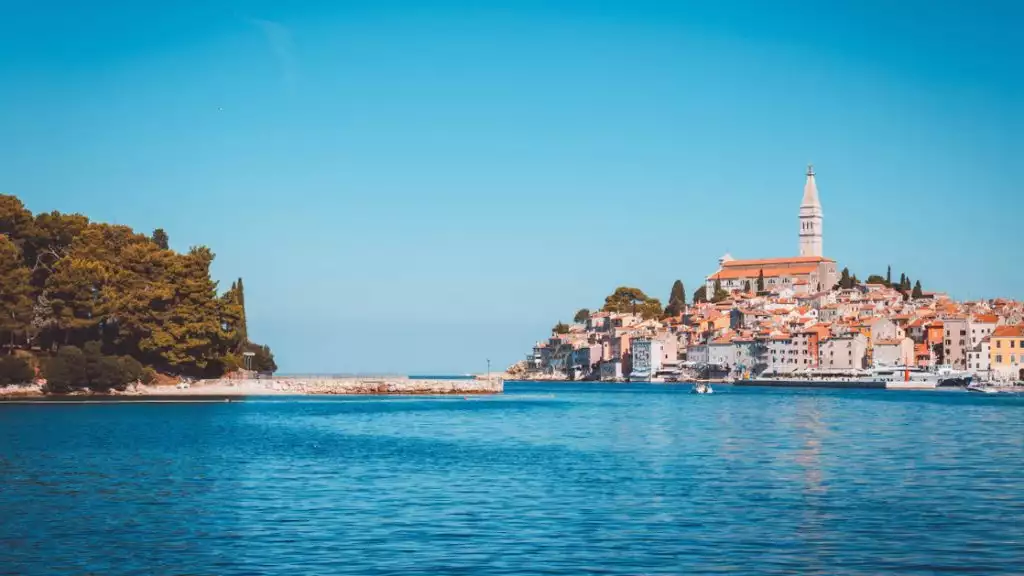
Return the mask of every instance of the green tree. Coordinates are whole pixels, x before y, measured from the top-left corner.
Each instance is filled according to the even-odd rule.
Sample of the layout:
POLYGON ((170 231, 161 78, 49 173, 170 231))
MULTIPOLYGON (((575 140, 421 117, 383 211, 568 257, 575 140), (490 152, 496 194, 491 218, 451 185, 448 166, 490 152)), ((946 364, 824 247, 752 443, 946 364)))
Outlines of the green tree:
POLYGON ((708 301, 706 292, 707 292, 705 285, 702 285, 694 292, 692 300, 694 304, 703 303, 708 301))
POLYGON ((31 212, 25 208, 21 200, 15 196, 0 194, 0 235, 6 236, 12 241, 19 243, 29 238, 33 234, 34 222, 31 212))
POLYGON ((28 333, 33 317, 33 302, 29 280, 30 272, 23 264, 20 250, 5 236, 0 234, 0 332, 1 342, 10 342, 13 346, 17 335, 28 333))
POLYGON ((648 297, 641 289, 629 287, 619 287, 610 295, 606 299, 602 310, 608 312, 628 313, 637 314, 646 319, 662 317, 662 306, 658 299, 648 297))
POLYGON ((722 287, 720 280, 716 278, 713 288, 714 288, 713 295, 711 299, 712 302, 715 303, 721 302, 729 298, 730 296, 729 292, 725 291, 722 287))
POLYGON ((840 280, 838 284, 841 289, 848 289, 853 288, 854 282, 850 275, 848 268, 844 268, 841 272, 840 280))
POLYGON ((869 284, 883 284, 887 285, 887 280, 880 275, 870 275, 866 282, 869 284))
POLYGON ((566 324, 560 321, 552 328, 553 334, 560 335, 569 333, 570 327, 566 324))
POLYGON ((125 384, 140 381, 143 379, 145 367, 137 360, 130 356, 122 356, 117 359, 121 376, 120 383, 125 384))
POLYGON ((277 366, 273 354, 268 345, 262 345, 253 347, 254 356, 253 361, 253 368, 258 372, 273 373, 277 371, 277 366))
POLYGON ((887 265, 887 272, 886 276, 885 281, 886 286, 891 286, 891 265, 887 265))
POLYGON ((744 290, 746 293, 750 293, 752 288, 750 280, 746 280, 745 282, 745 286, 744 290))
POLYGON ((914 285, 912 292, 912 298, 918 299, 923 297, 923 293, 920 281, 918 279, 914 285))
POLYGON ((762 293, 765 292, 765 281, 764 276, 763 269, 760 269, 759 272, 756 285, 758 293, 762 293))
POLYGON ((27 384, 34 380, 35 374, 33 369, 29 362, 25 359, 20 357, 8 355, 4 355, 0 357, 0 386, 15 384, 27 384))
POLYGON ((47 382, 47 389, 52 392, 64 393, 87 387, 88 383, 85 354, 75 346, 62 346, 55 356, 47 361, 44 366, 44 372, 47 382))
POLYGON ((153 231, 151 239, 160 249, 165 250, 169 250, 169 239, 168 234, 162 228, 158 228, 153 231))
POLYGON ((573 320, 576 323, 585 323, 589 319, 590 315, 590 311, 585 308, 581 308, 575 313, 573 320))
POLYGON ((665 309, 665 317, 677 317, 685 311, 686 301, 685 289, 681 280, 676 280, 673 284, 670 293, 668 304, 665 309))

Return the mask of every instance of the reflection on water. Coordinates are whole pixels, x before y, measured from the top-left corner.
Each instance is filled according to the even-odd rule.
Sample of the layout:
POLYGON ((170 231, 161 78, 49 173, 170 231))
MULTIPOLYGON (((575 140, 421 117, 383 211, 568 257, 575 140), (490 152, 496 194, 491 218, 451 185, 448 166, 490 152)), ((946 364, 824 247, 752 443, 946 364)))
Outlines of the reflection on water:
POLYGON ((1017 573, 1024 550, 1024 443, 1024 401, 949 393, 719 389, 715 396, 690 396, 684 386, 510 384, 506 396, 486 398, 276 399, 246 403, 187 405, 0 406, 0 572, 19 574, 87 573, 104 574, 579 574, 780 573, 867 574, 956 572, 1017 573))

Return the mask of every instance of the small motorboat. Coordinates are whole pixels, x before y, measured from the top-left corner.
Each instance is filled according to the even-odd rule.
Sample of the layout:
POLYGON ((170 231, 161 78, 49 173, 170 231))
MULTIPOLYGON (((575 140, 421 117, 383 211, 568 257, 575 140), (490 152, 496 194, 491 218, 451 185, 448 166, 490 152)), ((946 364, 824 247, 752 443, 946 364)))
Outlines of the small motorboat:
POLYGON ((692 394, 712 394, 713 390, 710 384, 705 382, 695 382, 691 391, 692 394))
POLYGON ((1012 390, 1004 386, 1000 386, 990 382, 975 382, 966 387, 967 392, 989 394, 1012 393, 1012 390))

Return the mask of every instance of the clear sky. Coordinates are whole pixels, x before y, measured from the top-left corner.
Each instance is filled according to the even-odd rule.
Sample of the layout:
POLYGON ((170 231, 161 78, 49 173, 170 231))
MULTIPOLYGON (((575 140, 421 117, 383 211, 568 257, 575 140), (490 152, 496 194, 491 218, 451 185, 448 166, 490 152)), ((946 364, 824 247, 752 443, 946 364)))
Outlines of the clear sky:
POLYGON ((581 306, 596 308, 617 285, 635 285, 664 300, 677 277, 691 294, 726 250, 739 258, 795 255, 798 210, 807 162, 814 162, 824 211, 825 253, 863 278, 887 266, 957 297, 1024 297, 1021 222, 1024 211, 1024 2, 913 0, 693 2, 512 0, 488 2, 423 1, 98 1, 0 0, 0 191, 19 195, 33 211, 73 211, 147 231, 164 226, 176 250, 206 243, 218 254, 214 272, 223 285, 244 276, 251 335, 272 346, 286 372, 468 372, 511 363, 581 306))

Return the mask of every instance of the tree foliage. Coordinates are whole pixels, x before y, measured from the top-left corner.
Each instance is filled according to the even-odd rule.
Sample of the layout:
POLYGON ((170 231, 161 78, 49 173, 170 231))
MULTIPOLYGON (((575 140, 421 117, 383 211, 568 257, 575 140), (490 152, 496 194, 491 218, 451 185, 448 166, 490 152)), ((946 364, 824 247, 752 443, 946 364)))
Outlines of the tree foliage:
POLYGON ((29 362, 25 359, 20 357, 8 355, 4 355, 0 357, 0 386, 15 384, 26 384, 32 382, 35 376, 35 372, 29 362))
POLYGON ((574 316, 573 321, 576 323, 585 323, 589 318, 591 313, 590 313, 589 309, 583 308, 577 311, 574 316))
POLYGON ((694 304, 707 302, 706 285, 702 285, 694 292, 692 300, 694 304))
POLYGON ((763 269, 760 269, 758 275, 756 287, 759 294, 765 292, 765 283, 763 269))
POLYGON ((866 281, 869 284, 883 284, 887 285, 886 279, 880 275, 874 274, 868 277, 866 281))
POLYGON ((628 313, 637 314, 646 319, 659 318, 662 314, 662 306, 658 299, 648 297, 641 289, 629 287, 619 287, 610 295, 606 299, 602 311, 609 312, 628 313))
POLYGON ((722 287, 720 280, 716 279, 713 287, 714 289, 712 297, 710 302, 716 303, 721 302, 729 298, 730 296, 729 292, 725 291, 722 287))
POLYGON ((912 298, 918 299, 923 297, 923 293, 920 281, 919 280, 915 282, 912 291, 912 298))
POLYGON ((677 317, 685 311, 686 303, 686 297, 684 285, 681 280, 676 280, 673 284, 670 293, 669 300, 664 312, 666 317, 677 317))
POLYGON ((556 335, 561 335, 569 333, 570 327, 566 324, 560 321, 552 328, 552 333, 556 335))
POLYGON ((168 234, 162 228, 158 228, 153 231, 152 236, 152 240, 160 249, 165 250, 169 250, 169 239, 168 234))
POLYGON ((838 283, 839 287, 843 289, 851 289, 857 282, 856 277, 850 275, 849 269, 844 267, 841 272, 840 279, 838 283))
POLYGON ((86 357, 85 344, 96 341, 104 354, 92 354, 91 375, 83 377, 98 386, 120 385, 124 369, 140 374, 144 371, 127 360, 168 373, 193 376, 217 376, 237 365, 242 352, 250 348, 260 351, 261 366, 275 366, 270 349, 249 342, 246 323, 244 293, 241 278, 222 294, 209 272, 215 256, 210 249, 199 245, 182 254, 169 249, 166 232, 158 228, 149 237, 126 226, 92 222, 79 214, 43 213, 34 217, 15 196, 0 195, 0 345, 37 348, 57 354, 47 369, 57 375, 52 388, 69 390, 84 380, 70 372, 77 361, 74 350, 86 357), (114 378, 116 364, 122 374, 114 378), (72 349, 60 359, 63 348, 72 349))

